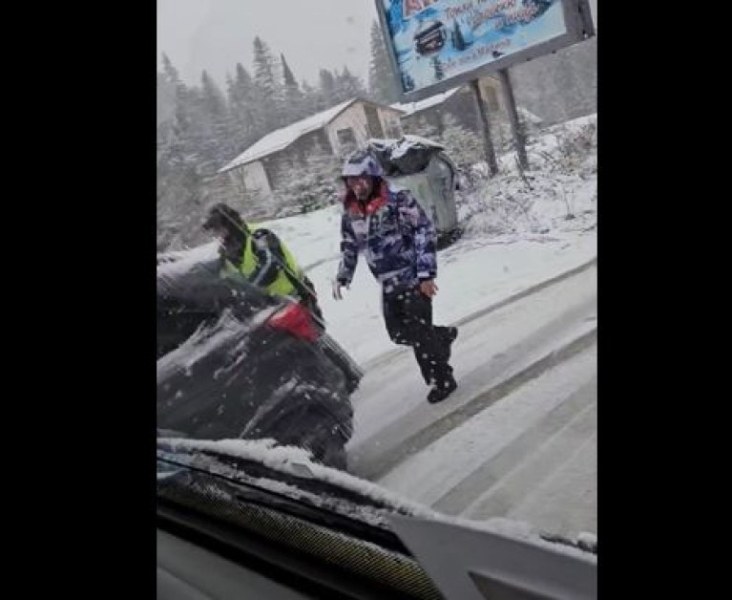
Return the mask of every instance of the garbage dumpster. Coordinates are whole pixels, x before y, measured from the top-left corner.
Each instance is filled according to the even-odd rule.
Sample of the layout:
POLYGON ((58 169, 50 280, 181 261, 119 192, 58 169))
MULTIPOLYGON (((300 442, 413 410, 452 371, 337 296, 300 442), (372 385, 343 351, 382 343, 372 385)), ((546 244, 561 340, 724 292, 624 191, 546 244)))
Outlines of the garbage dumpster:
POLYGON ((438 236, 438 247, 444 247, 459 237, 460 233, 455 197, 457 168, 444 151, 444 146, 421 136, 406 135, 398 139, 381 139, 373 138, 368 141, 368 146, 380 160, 385 173, 385 178, 397 188, 410 189, 434 223, 438 236))

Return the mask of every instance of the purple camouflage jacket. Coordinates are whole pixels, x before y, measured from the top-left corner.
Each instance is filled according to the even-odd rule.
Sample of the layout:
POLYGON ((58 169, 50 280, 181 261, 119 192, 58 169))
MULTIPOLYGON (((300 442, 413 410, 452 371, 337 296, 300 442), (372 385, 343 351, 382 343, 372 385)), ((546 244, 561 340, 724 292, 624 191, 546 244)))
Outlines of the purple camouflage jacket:
POLYGON ((409 190, 396 190, 382 180, 378 195, 365 203, 360 203, 350 189, 345 197, 341 225, 341 259, 337 277, 340 284, 347 285, 352 281, 360 251, 364 253, 371 272, 382 285, 385 294, 394 293, 417 286, 420 281, 434 279, 437 273, 436 256, 436 233, 432 222, 409 190))

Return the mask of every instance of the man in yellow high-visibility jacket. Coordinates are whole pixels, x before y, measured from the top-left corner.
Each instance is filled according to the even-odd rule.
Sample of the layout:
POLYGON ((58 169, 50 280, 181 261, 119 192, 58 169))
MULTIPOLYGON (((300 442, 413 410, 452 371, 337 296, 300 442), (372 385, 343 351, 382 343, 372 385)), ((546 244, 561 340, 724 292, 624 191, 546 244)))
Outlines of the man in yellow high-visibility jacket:
POLYGON ((251 283, 260 287, 270 294, 298 298, 313 313, 317 320, 322 322, 322 316, 312 282, 306 276, 289 250, 273 231, 264 228, 250 227, 236 210, 223 203, 219 203, 211 208, 203 227, 218 237, 221 243, 219 251, 221 259, 222 276, 234 272, 242 273, 251 283))

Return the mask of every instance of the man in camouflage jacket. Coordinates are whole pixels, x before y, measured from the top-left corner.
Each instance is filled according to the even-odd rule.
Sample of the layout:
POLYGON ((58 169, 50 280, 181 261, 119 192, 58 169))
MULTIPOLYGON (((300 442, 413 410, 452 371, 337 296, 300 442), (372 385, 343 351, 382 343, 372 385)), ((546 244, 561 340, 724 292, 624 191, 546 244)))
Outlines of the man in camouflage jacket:
POLYGON ((395 343, 411 346, 425 382, 432 387, 427 398, 430 403, 442 401, 457 388, 449 362, 451 345, 457 336, 457 327, 434 326, 432 319, 432 297, 437 293, 436 236, 434 226, 410 191, 393 188, 383 177, 383 171, 376 157, 367 151, 357 151, 346 160, 342 173, 346 187, 341 224, 341 259, 334 287, 334 297, 341 300, 341 288, 350 286, 356 267, 359 253, 365 254, 369 268, 382 287, 382 304, 386 326, 390 337, 395 343))

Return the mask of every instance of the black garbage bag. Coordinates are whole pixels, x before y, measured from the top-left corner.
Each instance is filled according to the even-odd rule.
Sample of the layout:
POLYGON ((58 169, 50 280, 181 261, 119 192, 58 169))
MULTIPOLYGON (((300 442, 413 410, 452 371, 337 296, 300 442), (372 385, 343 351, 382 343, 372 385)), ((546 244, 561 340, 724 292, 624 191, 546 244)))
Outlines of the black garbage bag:
POLYGON ((444 150, 444 146, 423 137, 412 135, 406 135, 397 139, 381 139, 373 138, 368 141, 368 147, 378 158, 387 177, 394 177, 418 173, 426 169, 433 156, 440 153, 444 150))

